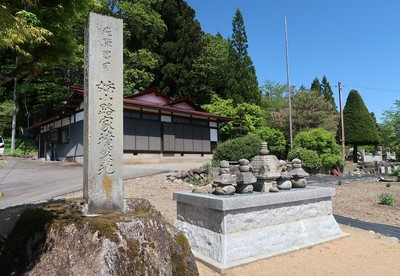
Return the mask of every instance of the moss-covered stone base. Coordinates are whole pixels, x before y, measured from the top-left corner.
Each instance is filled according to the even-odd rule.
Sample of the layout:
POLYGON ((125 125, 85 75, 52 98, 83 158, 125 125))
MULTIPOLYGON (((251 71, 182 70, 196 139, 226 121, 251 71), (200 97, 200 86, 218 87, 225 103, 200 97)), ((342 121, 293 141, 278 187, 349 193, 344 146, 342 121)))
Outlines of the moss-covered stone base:
POLYGON ((128 202, 129 212, 125 213, 104 213, 94 217, 82 216, 78 203, 54 204, 24 211, 12 232, 9 234, 0 257, 0 275, 18 275, 22 274, 33 275, 198 275, 196 264, 188 243, 186 237, 165 221, 158 211, 153 208, 147 200, 139 199, 128 202))

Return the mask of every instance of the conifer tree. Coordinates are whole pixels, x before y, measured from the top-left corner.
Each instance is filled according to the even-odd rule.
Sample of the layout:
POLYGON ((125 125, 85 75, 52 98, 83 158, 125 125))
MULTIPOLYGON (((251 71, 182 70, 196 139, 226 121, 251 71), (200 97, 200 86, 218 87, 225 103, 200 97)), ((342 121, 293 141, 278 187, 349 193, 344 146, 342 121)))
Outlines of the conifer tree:
POLYGON ((261 93, 258 87, 258 83, 254 66, 252 61, 247 51, 248 45, 247 37, 243 17, 241 11, 237 9, 234 17, 232 23, 233 32, 230 41, 231 47, 229 55, 230 62, 230 66, 226 81, 227 87, 225 98, 232 98, 235 104, 246 102, 260 104, 261 93))
POLYGON ((159 53, 162 57, 162 64, 156 75, 154 83, 159 85, 162 91, 168 95, 174 97, 187 96, 194 78, 192 74, 192 69, 193 61, 200 55, 203 45, 204 40, 202 39, 203 35, 200 24, 195 18, 195 12, 184 0, 163 0, 157 11, 160 13, 162 19, 167 27, 163 40, 159 46, 159 53))
MULTIPOLYGON (((379 143, 379 135, 373 118, 369 112, 357 90, 351 90, 347 99, 346 104, 343 110, 344 122, 345 143, 348 144, 353 145, 353 162, 357 163, 357 151, 359 145, 375 145, 379 143)), ((338 132, 339 134, 341 130, 339 128, 338 132)))
POLYGON ((321 93, 324 97, 326 100, 332 104, 332 106, 336 107, 335 100, 334 102, 333 92, 329 83, 327 80, 326 76, 324 75, 322 79, 321 86, 321 93))
POLYGON ((320 81, 316 76, 312 83, 310 89, 310 91, 315 91, 319 93, 320 95, 321 93, 321 85, 320 81))

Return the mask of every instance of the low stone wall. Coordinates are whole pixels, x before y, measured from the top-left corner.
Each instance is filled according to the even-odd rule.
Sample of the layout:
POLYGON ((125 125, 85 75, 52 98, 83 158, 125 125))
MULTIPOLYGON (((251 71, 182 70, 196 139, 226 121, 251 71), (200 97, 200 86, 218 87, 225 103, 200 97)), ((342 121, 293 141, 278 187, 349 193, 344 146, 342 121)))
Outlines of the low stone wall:
POLYGON ((362 162, 358 164, 359 167, 369 173, 374 174, 383 174, 392 175, 393 171, 398 168, 400 168, 400 162, 387 162, 383 161, 381 162, 362 162))
POLYGON ((236 194, 232 196, 219 196, 207 194, 183 193, 174 193, 174 198, 177 202, 177 219, 175 226, 187 236, 195 257, 221 273, 230 268, 239 265, 317 244, 329 240, 344 236, 332 214, 332 205, 331 198, 335 193, 334 188, 308 187, 302 189, 294 189, 277 193, 236 194))

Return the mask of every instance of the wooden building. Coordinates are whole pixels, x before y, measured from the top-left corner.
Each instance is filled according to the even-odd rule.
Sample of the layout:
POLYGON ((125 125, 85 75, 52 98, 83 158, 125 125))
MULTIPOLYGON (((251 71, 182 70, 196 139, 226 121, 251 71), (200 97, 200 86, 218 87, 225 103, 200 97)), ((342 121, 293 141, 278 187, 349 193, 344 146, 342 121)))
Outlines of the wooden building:
MULTIPOLYGON (((218 139, 218 124, 230 120, 225 117, 209 113, 194 103, 187 97, 173 100, 164 95, 155 87, 132 95, 123 99, 124 111, 124 142, 124 153, 137 155, 143 153, 178 154, 210 154, 218 139)), ((34 124, 32 128, 38 137, 39 143, 38 156, 53 160, 75 160, 83 155, 83 106, 84 92, 82 87, 73 87, 73 93, 69 100, 56 116, 34 124)))

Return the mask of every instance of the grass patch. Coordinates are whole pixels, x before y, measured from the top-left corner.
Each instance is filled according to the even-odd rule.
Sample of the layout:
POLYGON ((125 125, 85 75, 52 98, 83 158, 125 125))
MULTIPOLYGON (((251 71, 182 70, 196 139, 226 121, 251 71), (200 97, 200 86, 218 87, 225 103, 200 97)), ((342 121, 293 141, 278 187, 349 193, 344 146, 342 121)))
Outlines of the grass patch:
POLYGON ((4 142, 5 146, 4 153, 6 155, 19 156, 23 155, 24 156, 37 156, 37 147, 34 141, 30 139, 26 139, 16 138, 15 143, 15 150, 14 154, 11 154, 11 138, 7 138, 3 137, 4 142))
POLYGON ((383 193, 378 196, 379 203, 384 205, 393 206, 397 201, 397 200, 394 195, 386 193, 383 193))

